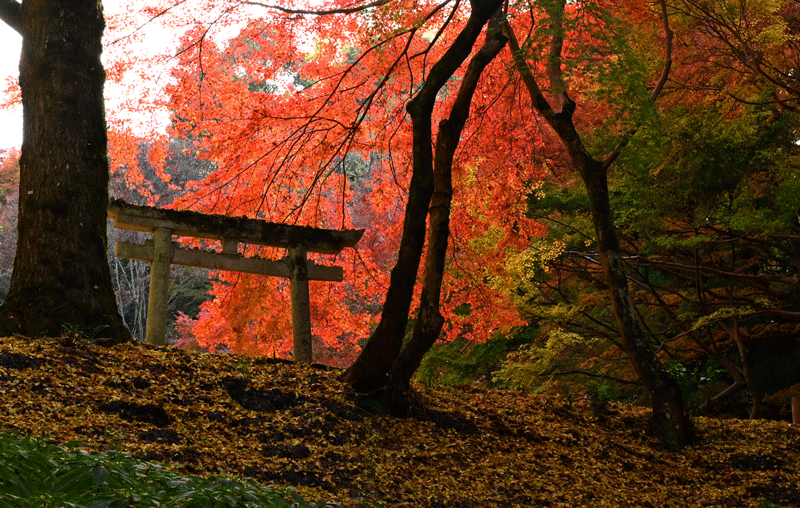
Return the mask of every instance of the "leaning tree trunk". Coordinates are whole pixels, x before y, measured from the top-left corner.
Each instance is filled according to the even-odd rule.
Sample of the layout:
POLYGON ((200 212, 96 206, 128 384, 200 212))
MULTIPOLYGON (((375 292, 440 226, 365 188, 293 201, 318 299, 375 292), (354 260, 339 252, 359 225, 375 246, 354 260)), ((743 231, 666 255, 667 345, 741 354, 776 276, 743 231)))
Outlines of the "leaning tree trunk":
POLYGON ((402 346, 425 238, 426 223, 430 202, 434 189, 432 138, 432 115, 437 96, 442 87, 469 55, 483 27, 491 16, 503 2, 499 0, 473 0, 471 12, 467 22, 455 40, 442 57, 432 68, 423 85, 407 107, 412 122, 413 156, 412 174, 405 214, 400 248, 397 262, 391 273, 390 283, 379 324, 355 362, 346 370, 341 379, 359 392, 368 393, 384 387, 387 374, 402 346))
MULTIPOLYGON (((666 444, 681 447, 693 441, 693 429, 679 385, 664 369, 641 329, 623 266, 622 255, 614 226, 608 190, 607 169, 618 153, 604 161, 593 158, 586 149, 573 121, 576 104, 569 96, 562 74, 563 18, 567 0, 559 0, 549 5, 549 27, 551 39, 546 70, 552 95, 557 105, 557 110, 548 102, 526 62, 519 44, 509 23, 505 24, 515 65, 529 93, 533 107, 545 120, 562 142, 587 191, 597 243, 612 308, 624 348, 638 374, 650 392, 653 414, 654 433, 666 444)), ((665 3, 661 2, 667 36, 666 61, 662 76, 651 98, 654 102, 668 74, 671 61, 671 31, 668 25, 665 3)))
POLYGON ((463 128, 468 118, 472 99, 482 72, 504 47, 508 39, 502 34, 502 10, 498 9, 488 24, 485 43, 471 60, 463 78, 449 117, 440 123, 435 147, 434 170, 435 185, 430 207, 430 223, 420 304, 417 318, 411 338, 404 343, 389 372, 389 388, 392 395, 394 412, 403 413, 407 411, 409 386, 411 378, 419 367, 423 357, 438 338, 445 321, 440 311, 440 297, 450 230, 449 226, 452 196, 452 165, 463 128))
MULTIPOLYGON (((679 385, 664 369, 639 326, 638 317, 630 293, 626 275, 623 267, 621 251, 614 226, 607 184, 607 172, 602 161, 598 161, 590 157, 574 138, 563 136, 573 161, 581 176, 588 194, 597 244, 614 314, 625 350, 640 377, 650 392, 653 414, 654 433, 666 444, 681 447, 693 441, 693 429, 679 385)), ((574 131, 574 126, 565 131, 574 131)))
POLYGON ((0 17, 21 34, 23 39, 20 67, 20 83, 23 107, 23 140, 20 163, 20 193, 17 249, 9 292, 0 310, 0 333, 17 333, 30 336, 55 336, 71 330, 109 339, 109 343, 131 340, 116 306, 106 254, 106 221, 109 174, 103 90, 105 74, 100 58, 104 21, 101 3, 95 0, 25 0, 21 7, 12 0, 1 0, 0 17))

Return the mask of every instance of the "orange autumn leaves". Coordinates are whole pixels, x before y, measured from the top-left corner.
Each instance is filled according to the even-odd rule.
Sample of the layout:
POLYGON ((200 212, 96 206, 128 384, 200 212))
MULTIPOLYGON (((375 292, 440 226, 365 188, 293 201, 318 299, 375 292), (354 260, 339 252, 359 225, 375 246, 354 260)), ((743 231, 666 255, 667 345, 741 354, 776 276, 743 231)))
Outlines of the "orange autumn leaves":
MULTIPOLYGON (((404 107, 437 58, 448 48, 466 15, 465 6, 454 3, 394 3, 355 13, 306 16, 274 10, 247 8, 234 1, 213 3, 220 16, 212 26, 190 12, 171 18, 182 35, 162 104, 173 114, 168 135, 192 139, 199 155, 216 166, 194 189, 173 203, 176 207, 331 228, 363 228, 367 232, 355 251, 344 251, 337 259, 317 259, 345 267, 344 283, 312 283, 312 328, 321 358, 343 366, 351 362, 376 321, 388 284, 400 236, 411 165, 411 133, 404 107)), ((539 225, 525 217, 526 194, 544 171, 533 155, 542 145, 528 108, 520 108, 514 87, 508 87, 507 61, 497 61, 485 75, 474 105, 474 121, 467 125, 456 163, 451 248, 442 299, 448 337, 463 335, 478 341, 522 323, 511 298, 505 258, 526 248, 530 238, 540 233, 539 225)), ((206 303, 195 321, 182 316, 179 327, 188 341, 193 337, 204 348, 226 347, 253 355, 286 356, 290 350, 291 325, 287 282, 234 273, 217 273, 213 282, 213 300, 206 303)), ((448 111, 458 83, 444 89, 433 122, 448 111)), ((150 161, 166 160, 160 152, 150 161)), ((320 8, 337 8, 335 1, 320 8)))

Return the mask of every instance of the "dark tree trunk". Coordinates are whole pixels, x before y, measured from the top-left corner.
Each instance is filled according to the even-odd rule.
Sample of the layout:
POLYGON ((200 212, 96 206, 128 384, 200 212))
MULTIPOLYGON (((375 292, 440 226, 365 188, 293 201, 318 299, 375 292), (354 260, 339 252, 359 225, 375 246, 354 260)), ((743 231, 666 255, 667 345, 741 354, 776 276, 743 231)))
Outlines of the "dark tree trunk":
POLYGON ((434 190, 430 206, 430 227, 428 235, 422 291, 418 316, 411 338, 404 343, 389 372, 389 388, 391 392, 395 411, 404 412, 407 406, 408 392, 411 378, 419 367, 423 357, 438 338, 444 324, 444 319, 440 311, 440 297, 450 230, 449 226, 452 196, 452 166, 463 128, 468 118, 472 99, 482 72, 504 47, 507 39, 502 33, 502 10, 498 9, 488 24, 485 43, 479 52, 472 58, 463 78, 449 117, 440 123, 436 142, 434 162, 434 190))
POLYGON ((742 364, 741 374, 747 388, 751 395, 753 401, 749 418, 752 419, 757 419, 761 417, 761 398, 758 389, 752 376, 750 359, 747 347, 739 332, 738 318, 734 318, 732 326, 727 326, 723 320, 722 325, 733 339, 737 346, 742 364))
POLYGON ((0 4, 0 17, 21 34, 23 39, 20 69, 24 130, 20 167, 20 194, 17 250, 9 292, 0 310, 0 333, 17 333, 30 336, 55 336, 71 330, 109 339, 108 344, 132 339, 116 307, 106 255, 106 215, 109 175, 107 156, 107 138, 103 93, 105 74, 100 58, 104 21, 101 3, 95 0, 26 0, 19 9, 12 0, 2 0, 0 4))
MULTIPOLYGON (((694 436, 693 429, 679 385, 664 369, 641 329, 624 270, 621 251, 615 231, 608 189, 607 168, 616 156, 605 162, 593 158, 586 149, 573 121, 576 104, 569 96, 561 74, 561 51, 563 43, 562 16, 566 3, 561 0, 550 14, 551 39, 547 73, 557 110, 547 101, 529 67, 510 26, 506 24, 515 64, 530 95, 533 107, 547 122, 562 142, 575 168, 580 174, 588 195, 597 244, 613 311, 625 350, 638 374, 650 392, 653 412, 654 433, 667 445, 681 447, 691 442, 694 436)), ((670 60, 669 55, 660 84, 666 79, 670 60)), ((664 10, 666 30, 670 33, 664 10)))
POLYGON ((681 447, 693 441, 693 427, 678 383, 666 372, 648 343, 640 327, 635 307, 631 297, 625 272, 622 263, 622 257, 614 226, 607 185, 607 173, 602 162, 593 159, 582 148, 570 120, 568 127, 561 126, 559 135, 568 147, 571 157, 583 180, 588 193, 597 242, 606 281, 608 286, 612 309, 618 325, 623 345, 637 372, 651 394, 652 401, 654 432, 665 444, 681 447))
POLYGON ((379 324, 355 362, 346 370, 341 379, 364 394, 384 387, 388 372, 402 346, 408 322, 411 302, 424 244, 428 211, 434 188, 432 138, 432 114, 438 92, 469 55, 483 27, 491 16, 503 2, 499 0, 473 0, 469 19, 451 46, 432 68, 423 85, 407 107, 412 122, 413 142, 413 157, 412 174, 405 214, 400 248, 397 262, 391 273, 390 283, 379 324))

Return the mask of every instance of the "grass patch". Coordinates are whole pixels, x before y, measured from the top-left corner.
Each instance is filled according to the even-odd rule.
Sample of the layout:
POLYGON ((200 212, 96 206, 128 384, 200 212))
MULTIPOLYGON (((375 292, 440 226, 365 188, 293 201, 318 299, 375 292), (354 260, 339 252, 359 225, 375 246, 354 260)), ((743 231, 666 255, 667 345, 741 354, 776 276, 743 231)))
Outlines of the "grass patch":
POLYGON ((106 453, 91 452, 74 445, 64 447, 50 443, 41 438, 31 438, 6 432, 0 434, 0 500, 3 506, 28 508, 51 507, 119 508, 128 507, 236 508, 240 507, 299 508, 328 506, 323 503, 311 504, 294 492, 287 490, 272 490, 253 482, 213 476, 206 478, 181 475, 164 469, 161 465, 134 459, 129 453, 110 451, 106 453))

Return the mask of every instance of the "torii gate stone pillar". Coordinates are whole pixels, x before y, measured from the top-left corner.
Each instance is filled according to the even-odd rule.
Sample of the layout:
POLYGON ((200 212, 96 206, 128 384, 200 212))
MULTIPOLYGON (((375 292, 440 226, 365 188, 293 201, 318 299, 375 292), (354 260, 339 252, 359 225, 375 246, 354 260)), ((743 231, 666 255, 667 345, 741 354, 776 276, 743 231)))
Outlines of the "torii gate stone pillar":
POLYGON ((165 344, 170 264, 175 264, 290 278, 294 356, 295 361, 310 363, 313 359, 310 309, 309 280, 343 281, 343 268, 338 266, 317 265, 307 259, 308 252, 338 254, 343 248, 355 246, 363 234, 363 230, 331 230, 272 223, 260 220, 132 205, 120 200, 113 200, 108 206, 108 216, 113 219, 115 228, 151 232, 154 238, 143 243, 116 242, 116 256, 151 262, 151 274, 146 333, 146 342, 158 345, 165 344), (287 249, 289 256, 280 260, 244 257, 238 253, 239 242, 287 249), (220 253, 185 248, 171 240, 173 236, 218 239, 223 245, 220 253))
POLYGON ((146 342, 153 344, 163 344, 165 340, 169 293, 170 267, 172 260, 172 229, 158 227, 153 230, 153 252, 152 257, 146 328, 146 342))
POLYGON ((310 301, 306 250, 304 246, 294 246, 290 248, 288 261, 291 273, 290 284, 293 331, 293 355, 296 361, 311 363, 313 355, 312 348, 310 314, 310 301))

